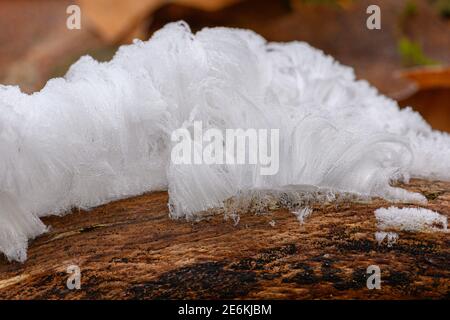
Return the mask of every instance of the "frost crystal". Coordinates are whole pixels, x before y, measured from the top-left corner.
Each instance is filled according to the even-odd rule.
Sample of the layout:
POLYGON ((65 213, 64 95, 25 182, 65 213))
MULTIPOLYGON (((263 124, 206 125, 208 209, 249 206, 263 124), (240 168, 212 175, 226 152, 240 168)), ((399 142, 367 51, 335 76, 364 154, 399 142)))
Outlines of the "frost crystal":
POLYGON ((375 233, 375 238, 380 246, 387 237, 387 245, 388 247, 392 247, 397 241, 399 236, 398 235, 397 233, 393 232, 388 232, 380 231, 375 233))
POLYGON ((312 214, 313 210, 311 208, 305 207, 307 208, 301 208, 300 210, 294 211, 293 212, 293 213, 297 218, 300 223, 300 224, 304 224, 306 218, 310 216, 312 214))
POLYGON ((407 231, 434 231, 447 232, 448 230, 447 217, 436 212, 422 208, 404 208, 391 207, 387 208, 376 209, 375 214, 378 224, 378 229, 385 230, 391 229, 407 231))
POLYGON ((407 180, 410 176, 450 180, 450 139, 448 134, 433 131, 423 119, 409 108, 400 110, 395 102, 381 95, 365 81, 356 81, 353 70, 336 62, 333 58, 303 42, 269 43, 252 31, 223 28, 204 29, 194 35, 184 22, 168 24, 148 41, 121 47, 111 62, 100 63, 87 56, 74 63, 64 78, 51 79, 40 92, 28 95, 13 86, 0 86, 0 249, 8 258, 22 261, 26 259, 27 240, 45 232, 46 228, 38 218, 52 214, 62 214, 74 207, 89 208, 114 200, 156 190, 169 190, 171 216, 175 218, 197 218, 199 212, 222 207, 227 199, 256 190, 276 190, 281 196, 286 188, 295 193, 299 189, 306 198, 313 198, 317 190, 327 190, 327 199, 333 200, 337 194, 348 193, 360 196, 378 196, 389 200, 425 202, 424 196, 389 186, 392 180, 407 180), (176 165, 170 161, 171 133, 178 128, 192 129, 193 121, 201 121, 210 129, 280 129, 279 172, 271 176, 260 176, 258 165, 176 165))

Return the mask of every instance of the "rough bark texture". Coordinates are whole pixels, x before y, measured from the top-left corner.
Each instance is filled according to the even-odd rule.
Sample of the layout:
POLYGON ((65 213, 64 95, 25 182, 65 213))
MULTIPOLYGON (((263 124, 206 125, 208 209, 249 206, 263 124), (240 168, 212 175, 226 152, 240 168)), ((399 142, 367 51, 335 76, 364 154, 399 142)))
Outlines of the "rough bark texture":
MULTIPOLYGON (((386 243, 380 245, 375 241, 376 223, 373 210, 390 204, 378 199, 368 203, 349 203, 317 208, 302 226, 294 215, 285 210, 270 212, 266 215, 244 215, 236 226, 232 220, 225 221, 222 216, 215 216, 206 221, 194 223, 172 220, 168 217, 167 192, 158 192, 109 204, 88 212, 73 212, 70 216, 45 218, 52 227, 49 233, 31 242, 26 263, 10 263, 0 257, 0 298, 29 299, 166 299, 179 298, 308 299, 367 298, 372 299, 389 298, 450 298, 450 233, 414 233, 400 232, 398 242, 389 248, 386 243), (381 290, 368 290, 366 286, 367 267, 374 264, 381 268, 381 290), (65 270, 73 263, 81 268, 81 290, 69 290, 66 285, 69 275, 65 270)), ((413 180, 407 189, 424 193, 430 201, 426 207, 450 216, 450 183, 413 180)))

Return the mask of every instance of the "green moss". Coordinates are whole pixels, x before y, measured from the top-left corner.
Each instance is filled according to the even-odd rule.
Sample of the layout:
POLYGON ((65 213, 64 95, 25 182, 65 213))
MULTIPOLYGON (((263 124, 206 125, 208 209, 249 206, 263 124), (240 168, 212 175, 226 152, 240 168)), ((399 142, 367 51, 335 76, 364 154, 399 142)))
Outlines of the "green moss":
POLYGON ((411 40, 406 37, 402 37, 398 42, 398 51, 401 57, 403 65, 407 67, 418 66, 424 66, 440 64, 438 62, 430 58, 425 55, 420 44, 411 40))

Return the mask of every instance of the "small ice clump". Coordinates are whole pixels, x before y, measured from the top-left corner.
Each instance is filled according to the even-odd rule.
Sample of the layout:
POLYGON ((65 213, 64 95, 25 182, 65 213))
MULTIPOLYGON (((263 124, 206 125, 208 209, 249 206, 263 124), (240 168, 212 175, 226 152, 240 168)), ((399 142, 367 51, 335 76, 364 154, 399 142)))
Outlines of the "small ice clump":
POLYGON ((115 200, 157 190, 168 190, 170 214, 173 218, 198 218, 200 212, 223 207, 227 199, 256 190, 312 189, 330 190, 330 199, 341 192, 367 197, 377 196, 388 200, 426 202, 422 195, 391 186, 391 182, 416 177, 450 180, 450 135, 432 130, 419 114, 410 108, 400 109, 396 102, 381 95, 365 81, 356 80, 353 69, 339 64, 331 57, 303 42, 270 43, 252 31, 222 28, 207 28, 193 35, 186 22, 170 23, 148 40, 121 47, 110 62, 100 63, 86 56, 74 63, 64 78, 51 79, 40 92, 29 95, 14 86, 0 86, 0 250, 10 259, 22 261, 26 259, 27 240, 47 231, 40 218, 47 215, 67 213, 72 208, 90 208, 115 200), (199 164, 176 164, 171 161, 172 133, 181 127, 191 131, 196 121, 202 121, 205 130, 216 129, 222 132, 228 129, 279 129, 279 171, 274 175, 260 176, 259 165, 199 164))
POLYGON ((300 223, 300 224, 304 224, 306 218, 307 218, 311 215, 313 211, 311 208, 307 207, 303 208, 302 208, 296 211, 291 212, 297 217, 297 218, 300 223))
POLYGON ((443 232, 448 232, 447 217, 434 211, 423 208, 398 208, 393 206, 388 208, 382 208, 375 210, 375 216, 377 220, 378 228, 382 230, 387 230, 392 229, 404 231, 410 231, 415 232, 420 231, 443 232))
POLYGON ((379 231, 375 233, 375 238, 380 246, 387 237, 387 245, 388 247, 392 247, 397 241, 399 236, 398 235, 398 234, 394 232, 389 232, 379 231))

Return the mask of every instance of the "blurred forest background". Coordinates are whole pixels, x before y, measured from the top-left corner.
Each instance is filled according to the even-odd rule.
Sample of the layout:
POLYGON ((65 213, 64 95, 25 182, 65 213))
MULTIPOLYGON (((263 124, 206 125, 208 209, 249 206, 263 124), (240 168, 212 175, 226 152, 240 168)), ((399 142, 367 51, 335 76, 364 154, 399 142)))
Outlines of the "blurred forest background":
POLYGON ((30 93, 41 89, 49 78, 64 75, 70 65, 82 55, 88 54, 102 61, 110 60, 119 45, 133 42, 133 38, 147 39, 157 30, 169 21, 186 20, 194 32, 206 26, 226 26, 252 29, 270 41, 305 41, 333 56, 339 61, 355 68, 358 78, 365 78, 383 93, 399 101, 402 106, 410 105, 417 110, 437 129, 450 131, 450 0, 170 0, 0 0, 0 83, 5 84, 19 85, 24 92, 30 93), (70 30, 65 26, 68 15, 65 9, 73 3, 81 7, 81 30, 70 30), (372 3, 381 7, 381 30, 369 30, 366 26, 367 15, 366 10, 372 3))

